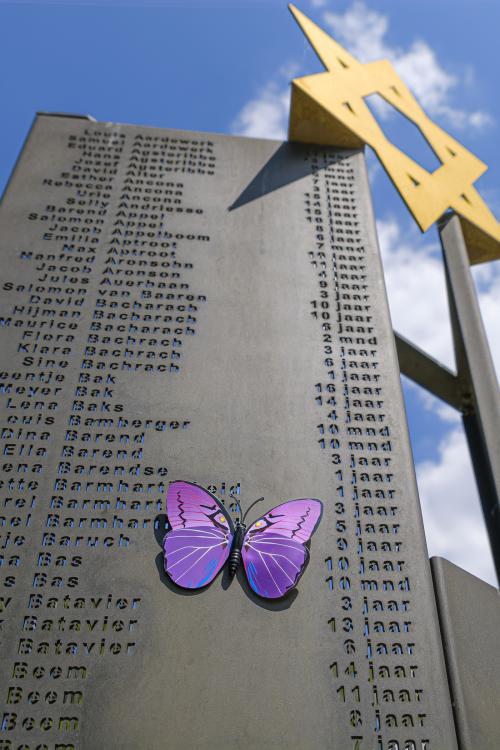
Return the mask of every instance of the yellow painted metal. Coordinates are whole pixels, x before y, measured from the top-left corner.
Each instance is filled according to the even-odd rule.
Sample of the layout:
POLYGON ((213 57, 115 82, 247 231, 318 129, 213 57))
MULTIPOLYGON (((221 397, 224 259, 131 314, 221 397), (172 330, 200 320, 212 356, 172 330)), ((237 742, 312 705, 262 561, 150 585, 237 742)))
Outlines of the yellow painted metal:
POLYGON ((487 170, 486 165, 428 117, 395 71, 390 62, 385 60, 363 64, 291 4, 290 9, 327 71, 293 80, 288 139, 292 141, 357 148, 367 144, 372 147, 422 231, 426 231, 450 208, 459 215, 466 239, 471 263, 475 264, 500 258, 500 224, 472 184, 487 170), (419 128, 442 164, 431 174, 387 139, 363 98, 376 93, 381 96, 419 128))

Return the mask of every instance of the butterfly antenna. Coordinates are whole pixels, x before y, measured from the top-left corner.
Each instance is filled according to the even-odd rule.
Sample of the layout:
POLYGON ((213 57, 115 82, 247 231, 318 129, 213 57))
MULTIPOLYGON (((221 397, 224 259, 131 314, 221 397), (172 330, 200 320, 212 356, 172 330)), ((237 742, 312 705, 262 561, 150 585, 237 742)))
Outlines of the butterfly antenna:
POLYGON ((230 498, 231 498, 233 502, 231 504, 229 508, 232 512, 236 512, 240 514, 240 522, 242 522, 242 509, 240 504, 236 497, 235 497, 233 493, 230 493, 230 498))
POLYGON ((251 508, 255 506, 258 503, 264 500, 264 497, 261 497, 256 500, 248 507, 243 516, 241 520, 241 523, 243 523, 247 515, 251 508))

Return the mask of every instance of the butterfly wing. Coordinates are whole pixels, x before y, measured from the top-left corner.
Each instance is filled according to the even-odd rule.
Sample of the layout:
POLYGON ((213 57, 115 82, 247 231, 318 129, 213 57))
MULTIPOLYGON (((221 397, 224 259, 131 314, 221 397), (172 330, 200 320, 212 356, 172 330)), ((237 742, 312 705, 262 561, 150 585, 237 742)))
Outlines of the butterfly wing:
POLYGON ((197 589, 209 584, 215 577, 226 561, 230 553, 234 530, 231 518, 217 498, 202 487, 183 481, 177 481, 170 484, 167 494, 166 508, 170 527, 164 538, 164 566, 167 573, 176 584, 184 588, 197 589))
POLYGON ((282 597, 296 585, 304 570, 308 559, 308 551, 306 544, 314 532, 320 520, 322 511, 322 503, 315 499, 300 499, 287 502, 276 507, 253 523, 245 535, 242 551, 243 562, 250 587, 260 596, 273 599, 282 597))

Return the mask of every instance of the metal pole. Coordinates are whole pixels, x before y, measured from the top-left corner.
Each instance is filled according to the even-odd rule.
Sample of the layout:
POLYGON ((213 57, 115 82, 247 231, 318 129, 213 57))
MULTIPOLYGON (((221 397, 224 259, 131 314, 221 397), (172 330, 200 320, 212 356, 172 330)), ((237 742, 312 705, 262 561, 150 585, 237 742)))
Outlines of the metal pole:
POLYGON ((470 269, 468 254, 459 218, 455 213, 443 217, 439 225, 439 230, 444 260, 458 377, 462 400, 462 417, 470 452, 497 575, 500 581, 500 394, 470 269))

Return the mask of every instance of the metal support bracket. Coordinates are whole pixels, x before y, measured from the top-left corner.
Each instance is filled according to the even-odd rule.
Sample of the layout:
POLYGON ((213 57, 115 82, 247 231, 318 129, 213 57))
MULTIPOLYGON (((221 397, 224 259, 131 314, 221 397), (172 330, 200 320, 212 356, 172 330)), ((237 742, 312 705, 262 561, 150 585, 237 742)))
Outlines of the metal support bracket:
POLYGON ((497 575, 500 581, 500 394, 470 269, 468 253, 459 217, 454 212, 444 216, 438 224, 443 256, 457 370, 457 375, 395 332, 395 338, 401 373, 447 403, 461 413, 470 453, 497 575))
POLYGON ((462 401, 460 396, 459 379, 453 372, 424 352, 398 333, 394 332, 399 364, 401 373, 415 382, 419 385, 457 410, 462 412, 462 401))

